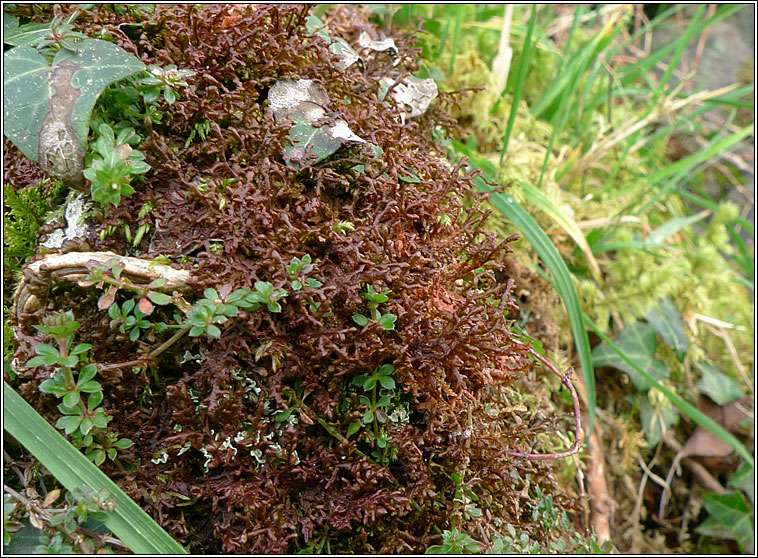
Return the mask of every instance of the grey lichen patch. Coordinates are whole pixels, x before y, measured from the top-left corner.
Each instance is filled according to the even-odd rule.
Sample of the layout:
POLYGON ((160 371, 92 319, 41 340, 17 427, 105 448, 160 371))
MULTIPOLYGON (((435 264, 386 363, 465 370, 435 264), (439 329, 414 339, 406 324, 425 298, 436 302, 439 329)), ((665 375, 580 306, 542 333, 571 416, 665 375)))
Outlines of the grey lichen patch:
POLYGON ((438 95, 438 88, 435 81, 431 78, 425 79, 420 79, 413 76, 408 76, 398 83, 389 78, 383 78, 380 82, 380 98, 383 99, 389 89, 392 88, 392 96, 397 104, 401 109, 401 118, 404 124, 406 118, 412 118, 420 116, 427 110, 431 103, 438 95))
POLYGON ((86 234, 87 228, 84 222, 86 212, 91 206, 84 194, 77 193, 70 197, 65 208, 65 218, 67 225, 65 229, 57 229, 49 235, 45 241, 39 245, 45 248, 54 250, 62 247, 65 242, 82 237, 86 234))

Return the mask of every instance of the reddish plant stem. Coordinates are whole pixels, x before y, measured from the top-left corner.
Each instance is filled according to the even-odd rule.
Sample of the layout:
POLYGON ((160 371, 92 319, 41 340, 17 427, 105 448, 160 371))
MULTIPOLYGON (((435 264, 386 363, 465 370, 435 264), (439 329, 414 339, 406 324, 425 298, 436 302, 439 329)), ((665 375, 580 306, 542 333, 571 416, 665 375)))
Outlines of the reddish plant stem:
MULTIPOLYGON (((577 453, 582 445, 581 424, 581 419, 579 399, 575 389, 571 383, 568 376, 563 374, 558 370, 546 359, 536 352, 533 348, 529 347, 530 354, 549 370, 555 374, 560 378, 562 383, 570 392, 574 405, 575 426, 576 426, 574 443, 570 449, 564 452, 543 454, 538 454, 522 452, 516 452, 505 450, 507 455, 515 457, 522 457, 531 460, 543 460, 558 459, 568 457, 577 453)), ((517 344, 524 345, 524 344, 514 340, 517 344)))

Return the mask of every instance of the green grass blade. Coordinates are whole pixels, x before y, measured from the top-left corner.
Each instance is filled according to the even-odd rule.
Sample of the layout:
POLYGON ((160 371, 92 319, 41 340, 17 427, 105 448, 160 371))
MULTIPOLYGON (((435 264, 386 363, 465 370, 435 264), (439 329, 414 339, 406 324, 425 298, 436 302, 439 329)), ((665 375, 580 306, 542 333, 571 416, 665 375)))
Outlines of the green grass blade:
MULTIPOLYGON (((526 211, 509 194, 493 193, 490 202, 519 229, 552 273, 555 281, 555 287, 563 302, 567 312, 580 361, 586 393, 590 433, 594 424, 596 404, 596 392, 594 372, 591 361, 589 339, 582 322, 582 314, 579 300, 569 271, 557 250, 544 232, 526 211)), ((488 188, 484 182, 475 180, 479 189, 488 188)))
MULTIPOLYGON (((567 233, 582 251, 587 259, 591 271, 597 278, 600 274, 600 270, 592 255, 592 251, 584 235, 574 219, 568 216, 555 205, 543 192, 527 183, 519 182, 515 187, 521 191, 528 202, 542 211, 567 233)), ((497 170, 493 163, 479 156, 473 151, 460 142, 453 140, 453 144, 458 152, 467 156, 474 165, 484 171, 491 177, 496 176, 497 170)))
POLYGON ((642 214, 656 203, 664 196, 677 186, 679 179, 691 172, 695 166, 716 156, 720 153, 730 148, 749 136, 754 132, 754 124, 750 124, 738 132, 710 143, 702 149, 668 166, 662 168, 650 175, 647 180, 652 185, 656 186, 671 177, 662 187, 658 187, 658 191, 639 209, 633 213, 638 216, 642 214))
POLYGON ((455 8, 453 34, 451 46, 451 57, 448 75, 451 76, 454 70, 454 65, 457 54, 459 39, 460 41, 461 26, 465 15, 466 5, 457 5, 455 8))
MULTIPOLYGON (((573 283, 571 274, 557 250, 545 233, 527 212, 526 212, 510 194, 495 193, 491 194, 491 203, 497 209, 519 229, 552 273, 556 290, 560 295, 566 309, 580 362, 587 399, 586 403, 589 417, 589 428, 591 433, 593 427, 596 410, 596 396, 595 379, 588 336, 582 320, 582 313, 578 295, 573 283)), ((479 191, 488 192, 493 189, 477 176, 473 181, 479 191)), ((484 169, 480 169, 489 182, 495 182, 484 169)))
POLYGON ((701 4, 684 34, 677 42, 675 51, 671 59, 667 62, 667 67, 657 87, 650 100, 652 104, 656 103, 664 92, 666 86, 678 64, 685 49, 698 29, 698 24, 705 10, 705 5, 701 4))
POLYGON ((104 524, 136 554, 185 554, 186 550, 171 537, 112 481, 49 424, 4 381, 4 429, 28 450, 69 490, 85 485, 94 491, 107 490, 110 499, 115 501, 114 512, 109 512, 104 524))
POLYGON ((754 467, 754 458, 738 439, 720 425, 653 378, 647 371, 640 367, 606 336, 595 323, 586 316, 584 316, 585 323, 617 354, 647 381, 649 385, 664 394, 678 409, 692 420, 707 429, 720 439, 727 443, 744 458, 750 466, 754 467))
POLYGON ((536 5, 532 5, 532 9, 523 47, 522 54, 517 72, 517 76, 512 97, 512 105, 507 124, 500 156, 500 164, 502 164, 504 156, 507 151, 509 141, 515 122, 519 104, 523 90, 531 52, 531 40, 536 20, 536 5))

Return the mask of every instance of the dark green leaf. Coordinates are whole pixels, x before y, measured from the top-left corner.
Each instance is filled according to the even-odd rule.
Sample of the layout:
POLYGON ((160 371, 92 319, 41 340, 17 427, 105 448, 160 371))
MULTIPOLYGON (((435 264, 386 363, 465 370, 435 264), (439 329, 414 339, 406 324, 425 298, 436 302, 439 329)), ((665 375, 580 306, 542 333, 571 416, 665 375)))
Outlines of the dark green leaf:
POLYGON ((734 380, 706 362, 699 362, 695 364, 702 374, 701 379, 697 385, 703 393, 719 405, 723 406, 742 397, 744 393, 739 383, 734 380))
MULTIPOLYGON (((4 43, 14 46, 26 46, 30 47, 35 45, 51 34, 51 28, 50 23, 38 23, 32 22, 17 27, 10 32, 5 31, 4 43)), ((8 17, 4 12, 4 29, 5 27, 5 18, 8 17)), ((16 17, 16 25, 18 25, 18 20, 16 17)))
MULTIPOLYGON (((614 343, 641 368, 647 371, 651 376, 657 380, 670 377, 670 369, 661 361, 654 358, 657 347, 656 331, 649 325, 642 323, 636 323, 626 326, 614 343)), ((627 373, 635 386, 639 390, 647 390, 649 384, 639 374, 603 342, 592 351, 593 366, 596 368, 604 366, 614 367, 627 373)))
POLYGON ((746 493, 751 503, 754 504, 755 478, 754 468, 747 464, 743 464, 738 470, 733 473, 729 479, 728 484, 729 486, 741 490, 746 493))
POLYGON ((300 116, 295 116, 295 123, 290 130, 289 136, 292 142, 291 146, 285 147, 285 159, 289 165, 296 169, 302 168, 306 159, 311 164, 316 164, 337 151, 342 144, 342 140, 333 137, 327 126, 315 127, 304 118, 300 116))
POLYGON ((708 493, 703 495, 703 504, 713 520, 726 528, 734 540, 738 542, 741 552, 752 554, 754 550, 754 514, 742 495, 738 493, 727 493, 723 495, 708 493))
POLYGON ((688 341, 685 333, 683 320, 679 310, 668 296, 660 300, 657 305, 650 309, 645 316, 650 325, 656 330, 663 340, 670 348, 674 350, 679 361, 683 361, 688 345, 688 341))
POLYGON ((348 425, 347 433, 348 437, 355 433, 359 430, 361 426, 361 422, 353 422, 348 425))
POLYGON ((53 92, 69 87, 71 94, 59 104, 67 105, 62 113, 56 115, 51 121, 69 126, 70 141, 78 141, 78 146, 83 154, 88 133, 91 114, 97 97, 111 83, 144 69, 145 65, 132 55, 114 44, 96 39, 88 39, 77 44, 77 54, 64 49, 56 54, 51 67, 46 58, 29 46, 18 46, 4 54, 4 133, 31 161, 38 162, 39 150, 38 143, 53 92), (54 72, 65 67, 71 70, 54 72))
POLYGON ((379 381, 382 387, 386 389, 392 389, 396 386, 394 379, 388 376, 380 376, 379 381))

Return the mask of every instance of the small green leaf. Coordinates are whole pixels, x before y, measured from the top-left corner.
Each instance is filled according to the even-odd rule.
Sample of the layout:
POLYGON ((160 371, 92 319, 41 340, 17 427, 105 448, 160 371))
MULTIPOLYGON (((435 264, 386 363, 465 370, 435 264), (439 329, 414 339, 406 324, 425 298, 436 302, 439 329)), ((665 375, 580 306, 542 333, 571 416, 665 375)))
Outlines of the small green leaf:
POLYGON ((57 348, 51 345, 47 344, 40 344, 35 347, 36 354, 43 356, 56 356, 56 360, 59 355, 59 352, 57 348))
POLYGON ((148 291, 147 296, 152 302, 156 304, 161 306, 169 304, 172 302, 172 297, 163 293, 152 291, 148 291))
POLYGON ((206 334, 210 337, 216 339, 220 337, 221 335, 221 330, 216 326, 211 324, 207 326, 206 330, 206 334))
POLYGON ((101 448, 97 448, 90 454, 88 456, 95 464, 99 466, 103 464, 106 456, 105 452, 101 448))
POLYGON ((81 423, 79 428, 83 435, 87 435, 92 429, 95 425, 95 420, 90 418, 84 418, 81 423))
POLYGON ((118 440, 112 445, 120 449, 126 449, 131 448, 133 444, 132 440, 126 438, 122 438, 118 440))
POLYGON ((68 391, 64 384, 54 379, 47 379, 42 382, 39 387, 39 390, 44 393, 48 393, 61 397, 67 393, 68 391))
POLYGON ((367 317, 362 314, 354 314, 353 317, 353 321, 357 324, 362 327, 365 327, 367 323, 368 325, 369 320, 367 317))
POLYGON ((77 405, 80 399, 80 393, 77 389, 76 391, 67 392, 63 399, 64 404, 70 407, 77 405))
POLYGON ((76 355, 81 354, 85 352, 91 348, 91 344, 85 343, 80 343, 82 344, 77 344, 70 352, 71 355, 76 355))
POLYGON ((382 387, 386 389, 391 389, 395 388, 395 383, 394 379, 388 376, 380 376, 379 381, 382 387))
MULTIPOLYGON (((40 356, 36 356, 38 357, 34 357, 27 361, 25 366, 28 368, 32 368, 47 364, 48 364, 46 360, 49 357, 40 356)), ((57 357, 56 360, 57 362, 57 357)))
POLYGON ((62 357, 57 360, 59 365, 71 368, 77 365, 79 361, 78 357, 75 355, 71 355, 66 357, 62 357))
POLYGON ((190 329, 189 334, 189 336, 193 337, 197 337, 203 334, 205 330, 205 329, 204 325, 195 325, 190 329))
POLYGON ((66 434, 70 434, 77 430, 82 421, 82 417, 77 415, 69 415, 60 417, 56 423, 56 427, 59 429, 64 430, 66 434))
POLYGON ((81 391, 87 393, 94 393, 100 391, 101 385, 97 381, 91 380, 76 386, 81 391))
POLYGON ((87 405, 88 410, 91 411, 98 407, 103 400, 104 396, 102 390, 91 393, 88 398, 87 405))
POLYGON ((280 313, 282 309, 281 305, 278 303, 268 303, 267 306, 268 310, 273 313, 280 313))
POLYGON ((409 183, 420 183, 421 179, 419 178, 417 173, 415 169, 411 171, 413 175, 409 176, 399 175, 399 179, 402 181, 409 183))
POLYGON ((359 430, 361 426, 361 422, 353 422, 348 425, 347 434, 347 436, 350 436, 355 433, 359 430))
POLYGON ((83 367, 79 373, 78 378, 78 383, 83 383, 88 381, 95 377, 97 373, 97 365, 93 364, 88 364, 83 367))
POLYGON ((381 315, 377 321, 378 324, 383 327, 387 330, 394 330, 395 326, 395 322, 398 317, 393 314, 389 313, 387 314, 381 315))

